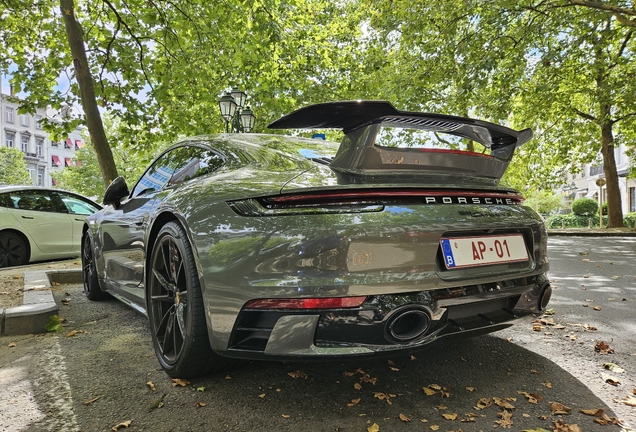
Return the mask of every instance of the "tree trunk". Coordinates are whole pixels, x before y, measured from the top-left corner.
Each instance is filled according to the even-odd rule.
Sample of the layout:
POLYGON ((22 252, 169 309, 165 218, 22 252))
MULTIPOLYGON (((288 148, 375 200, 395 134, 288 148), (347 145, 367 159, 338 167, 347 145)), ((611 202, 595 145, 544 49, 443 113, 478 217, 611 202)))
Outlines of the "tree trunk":
POLYGON ((86 123, 102 174, 103 180, 106 187, 118 175, 111 149, 107 140, 95 96, 93 81, 88 63, 83 37, 83 30, 74 13, 74 0, 60 0, 60 8, 65 24, 66 31, 74 65, 76 79, 79 85, 81 102, 85 117, 86 123))
POLYGON ((602 144, 601 151, 603 158, 603 167, 605 175, 607 195, 608 219, 608 228, 624 227, 618 175, 615 161, 614 150, 614 139, 612 131, 612 123, 608 122, 601 123, 601 136, 602 144))

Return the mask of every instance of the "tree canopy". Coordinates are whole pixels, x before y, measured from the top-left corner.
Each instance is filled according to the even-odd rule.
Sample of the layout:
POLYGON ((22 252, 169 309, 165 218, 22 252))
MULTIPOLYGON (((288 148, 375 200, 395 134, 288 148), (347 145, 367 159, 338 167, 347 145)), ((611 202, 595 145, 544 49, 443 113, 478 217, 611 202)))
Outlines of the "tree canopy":
POLYGON ((19 149, 0 146, 0 185, 4 184, 9 185, 28 185, 33 183, 28 171, 26 163, 24 159, 24 154, 19 149))
MULTIPOLYGON (((83 114, 74 113, 73 121, 87 123, 106 184, 118 170, 99 121, 98 106, 120 120, 119 146, 142 154, 154 142, 170 142, 178 137, 223 131, 225 125, 218 113, 218 97, 233 85, 248 92, 248 102, 257 115, 256 131, 263 131, 268 122, 305 104, 346 99, 387 99, 400 109, 439 112, 481 118, 517 128, 532 127, 536 138, 521 148, 505 180, 516 187, 552 188, 563 182, 563 172, 601 157, 607 184, 610 227, 623 225, 614 149, 621 144, 630 149, 636 148, 636 43, 633 36, 636 20, 634 6, 621 0, 517 0, 494 0, 488 3, 459 0, 416 2, 404 0, 359 0, 340 2, 325 0, 260 1, 211 3, 203 0, 152 2, 133 0, 60 0, 59 6, 43 0, 1 0, 0 7, 0 71, 10 72, 12 85, 23 94, 21 111, 34 111, 35 107, 84 106, 83 114), (62 89, 54 85, 60 76, 67 77, 71 85, 62 89)), ((61 128, 50 123, 49 131, 61 128)))

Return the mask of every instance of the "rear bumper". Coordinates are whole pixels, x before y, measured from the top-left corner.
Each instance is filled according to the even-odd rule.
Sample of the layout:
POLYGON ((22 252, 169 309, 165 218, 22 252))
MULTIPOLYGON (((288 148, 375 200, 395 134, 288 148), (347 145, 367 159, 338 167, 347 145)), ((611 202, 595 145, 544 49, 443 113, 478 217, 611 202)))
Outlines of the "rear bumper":
POLYGON ((408 293, 370 296, 361 307, 353 309, 313 310, 309 311, 283 310, 244 309, 240 312, 232 333, 229 346, 224 355, 234 357, 262 359, 320 359, 371 355, 415 350, 425 347, 450 336, 471 335, 496 331, 509 326, 516 320, 533 316, 545 308, 551 292, 548 280, 541 275, 508 280, 502 282, 408 293))

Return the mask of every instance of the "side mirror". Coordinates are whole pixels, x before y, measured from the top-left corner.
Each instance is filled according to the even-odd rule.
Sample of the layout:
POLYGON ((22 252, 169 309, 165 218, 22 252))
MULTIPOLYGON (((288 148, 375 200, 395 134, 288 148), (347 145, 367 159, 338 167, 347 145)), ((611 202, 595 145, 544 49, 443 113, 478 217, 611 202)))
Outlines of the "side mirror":
POLYGON ((125 179, 121 176, 116 177, 107 188, 104 195, 103 204, 106 205, 112 205, 115 209, 119 208, 121 200, 129 196, 130 193, 126 184, 125 179))

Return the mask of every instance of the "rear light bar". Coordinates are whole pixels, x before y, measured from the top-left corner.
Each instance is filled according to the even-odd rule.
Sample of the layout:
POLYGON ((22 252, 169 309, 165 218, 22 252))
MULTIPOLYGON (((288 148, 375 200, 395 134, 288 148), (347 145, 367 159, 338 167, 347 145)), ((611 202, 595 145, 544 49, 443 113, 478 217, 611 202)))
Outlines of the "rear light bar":
POLYGON ((523 202, 524 198, 516 194, 481 192, 470 192, 454 191, 397 189, 395 190, 367 190, 323 192, 313 193, 284 195, 265 198, 265 202, 278 203, 329 202, 337 203, 343 201, 362 201, 367 202, 381 200, 389 200, 397 198, 408 198, 443 197, 471 197, 502 199, 512 199, 519 202, 523 202))
POLYGON ((245 304, 245 309, 293 309, 297 310, 316 309, 331 309, 354 308, 361 306, 366 299, 366 296, 359 296, 355 297, 340 297, 318 298, 288 299, 262 299, 252 300, 245 304))
POLYGON ((244 216, 269 216, 352 213, 380 212, 384 210, 385 205, 396 202, 400 203, 411 199, 414 203, 436 204, 520 204, 524 201, 523 197, 515 193, 435 190, 411 189, 359 189, 357 190, 333 190, 282 195, 233 201, 229 201, 228 205, 238 214, 244 216))

